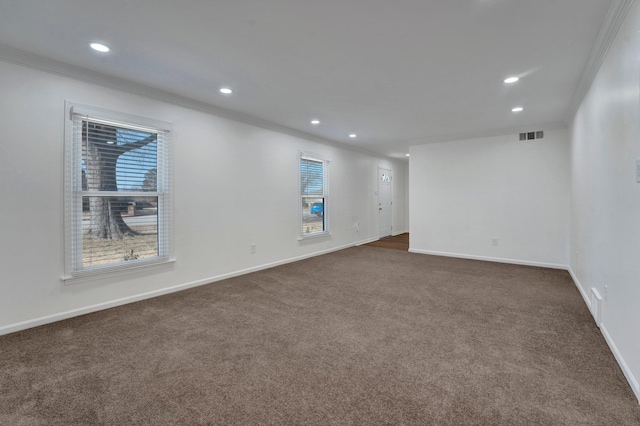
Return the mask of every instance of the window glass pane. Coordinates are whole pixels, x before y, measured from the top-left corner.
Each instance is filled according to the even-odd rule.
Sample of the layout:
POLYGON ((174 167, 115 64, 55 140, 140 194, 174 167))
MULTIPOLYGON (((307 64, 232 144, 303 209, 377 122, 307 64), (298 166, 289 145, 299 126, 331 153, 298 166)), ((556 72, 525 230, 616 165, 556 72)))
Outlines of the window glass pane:
POLYGON ((100 117, 100 110, 92 108, 85 112, 83 106, 71 105, 73 134, 68 137, 65 152, 65 161, 67 165, 65 184, 65 225, 67 232, 65 272, 71 278, 135 266, 147 265, 169 261, 171 254, 170 216, 171 212, 171 164, 169 132, 170 127, 167 123, 144 119, 140 120, 136 117, 105 110, 105 117, 100 117), (107 116, 118 117, 118 121, 111 121, 107 116))
POLYGON ((320 196, 324 195, 324 165, 322 161, 320 161, 302 158, 300 163, 301 189, 302 195, 315 195, 320 196))
POLYGON ((158 256, 158 197, 141 197, 83 197, 82 230, 82 267, 87 267, 133 261, 158 256))
POLYGON ((325 202, 324 198, 319 198, 303 197, 302 200, 302 224, 303 230, 302 228, 303 235, 306 235, 325 231, 325 221, 324 212, 325 202))
POLYGON ((157 191, 157 134, 87 121, 83 121, 82 177, 82 189, 89 191, 157 191))

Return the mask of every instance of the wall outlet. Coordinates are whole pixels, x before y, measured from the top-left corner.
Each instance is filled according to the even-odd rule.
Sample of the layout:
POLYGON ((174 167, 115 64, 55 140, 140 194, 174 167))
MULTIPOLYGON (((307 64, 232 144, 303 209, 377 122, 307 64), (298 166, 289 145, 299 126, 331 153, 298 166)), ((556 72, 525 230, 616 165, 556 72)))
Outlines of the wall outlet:
POLYGON ((492 237, 491 240, 491 245, 494 246, 498 246, 499 244, 499 239, 496 237, 492 237))
POLYGON ((251 243, 250 246, 250 254, 255 254, 257 249, 256 245, 255 243, 251 243))

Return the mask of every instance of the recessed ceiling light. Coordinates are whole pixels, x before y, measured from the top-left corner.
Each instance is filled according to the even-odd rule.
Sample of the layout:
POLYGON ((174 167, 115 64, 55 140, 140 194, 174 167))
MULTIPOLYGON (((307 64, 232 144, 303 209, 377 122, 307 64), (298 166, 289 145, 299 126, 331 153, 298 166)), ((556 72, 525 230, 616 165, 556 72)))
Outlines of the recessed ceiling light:
POLYGON ((349 138, 355 138, 358 136, 354 133, 350 133, 352 134, 349 134, 349 138))
POLYGON ((406 155, 406 157, 410 157, 410 154, 408 153, 404 155, 406 155))
POLYGON ((520 112, 524 110, 524 108, 522 107, 516 107, 512 109, 512 112, 520 112))
POLYGON ((515 82, 519 81, 519 79, 518 77, 510 77, 506 79, 505 78, 504 83, 509 84, 517 83, 515 82))
POLYGON ((110 48, 104 44, 93 42, 94 43, 90 43, 90 47, 96 51, 103 53, 106 53, 110 51, 110 48))
POLYGON ((312 120, 311 119, 311 123, 312 125, 316 125, 320 124, 320 121, 316 119, 312 120))
POLYGON ((220 88, 220 93, 225 94, 232 94, 233 92, 233 90, 227 87, 222 87, 224 88, 220 88))

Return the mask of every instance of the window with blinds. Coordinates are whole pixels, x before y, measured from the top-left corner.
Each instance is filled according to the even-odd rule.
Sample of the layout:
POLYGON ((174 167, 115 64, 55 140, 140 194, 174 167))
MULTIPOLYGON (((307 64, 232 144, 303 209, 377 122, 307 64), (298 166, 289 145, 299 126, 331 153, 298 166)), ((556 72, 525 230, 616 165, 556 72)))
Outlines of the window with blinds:
POLYGON ((66 218, 68 230, 67 255, 67 275, 72 277, 166 261, 170 258, 170 160, 168 123, 159 122, 95 110, 87 111, 79 107, 71 107, 72 135, 68 145, 66 170, 67 174, 67 207, 66 218), (119 120, 110 119, 109 115, 118 116, 119 120))
POLYGON ((328 223, 328 161, 320 159, 302 153, 300 160, 300 180, 301 208, 301 238, 329 234, 328 223))

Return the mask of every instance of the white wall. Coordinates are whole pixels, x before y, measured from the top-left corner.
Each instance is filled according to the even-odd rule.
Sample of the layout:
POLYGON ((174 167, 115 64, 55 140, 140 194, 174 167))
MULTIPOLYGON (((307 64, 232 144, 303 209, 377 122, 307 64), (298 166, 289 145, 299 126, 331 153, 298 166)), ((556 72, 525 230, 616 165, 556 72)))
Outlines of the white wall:
POLYGON ((636 183, 636 159, 640 158, 640 110, 638 92, 638 58, 640 54, 640 5, 635 2, 571 125, 571 244, 570 267, 575 280, 588 301, 593 287, 605 298, 601 328, 639 400, 640 358, 640 183, 636 183))
POLYGON ((220 277, 352 245, 377 238, 377 167, 385 167, 394 170, 394 230, 406 230, 406 162, 379 158, 238 122, 156 100, 34 69, 0 61, 0 127, 3 133, 0 148, 0 256, 0 334, 150 296, 192 284, 201 284, 220 277), (63 188, 63 161, 65 100, 173 122, 175 214, 175 264, 150 271, 65 285, 59 278, 64 275, 63 188), (330 160, 331 218, 333 237, 298 242, 298 154, 300 150, 314 152, 330 160), (250 243, 257 243, 257 254, 249 254, 250 243), (360 223, 359 229, 354 229, 354 220, 360 223))
POLYGON ((566 268, 568 243, 569 179, 569 148, 568 135, 566 129, 544 129, 545 138, 532 141, 519 141, 517 134, 486 138, 419 145, 410 148, 410 246, 412 252, 437 254, 566 268), (492 237, 498 237, 498 246, 492 246, 492 237))

